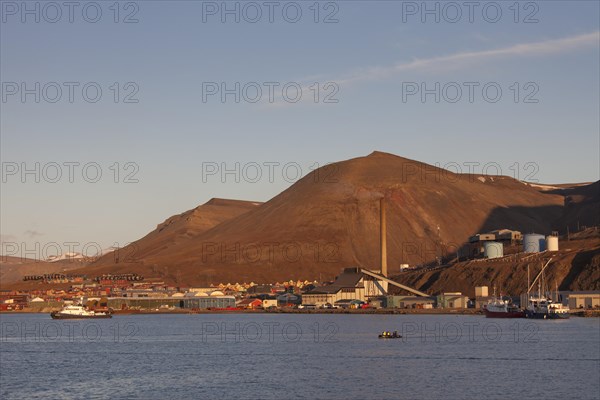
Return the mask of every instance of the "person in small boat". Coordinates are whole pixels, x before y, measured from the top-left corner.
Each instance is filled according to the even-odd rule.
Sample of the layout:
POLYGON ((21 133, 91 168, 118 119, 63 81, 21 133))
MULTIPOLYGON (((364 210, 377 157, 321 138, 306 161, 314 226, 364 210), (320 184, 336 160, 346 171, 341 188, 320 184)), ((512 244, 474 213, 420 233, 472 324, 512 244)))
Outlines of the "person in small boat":
POLYGON ((392 337, 396 338, 399 337, 398 332, 396 331, 394 331, 392 335, 392 337))

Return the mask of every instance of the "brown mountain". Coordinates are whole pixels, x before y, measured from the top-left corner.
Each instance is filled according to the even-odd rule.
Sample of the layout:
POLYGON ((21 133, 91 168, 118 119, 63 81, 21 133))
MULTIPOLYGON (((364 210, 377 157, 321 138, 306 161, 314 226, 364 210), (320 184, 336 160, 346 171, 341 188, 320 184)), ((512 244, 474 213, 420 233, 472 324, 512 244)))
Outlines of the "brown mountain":
POLYGON ((564 196, 565 202, 565 206, 561 218, 557 221, 557 225, 563 230, 569 229, 571 231, 575 231, 580 229, 584 226, 600 226, 600 181, 585 185, 575 185, 569 187, 553 190, 552 193, 564 196))
POLYGON ((63 260, 52 262, 20 257, 4 256, 0 256, 0 287, 3 288, 7 285, 13 284, 22 281, 23 277, 27 275, 39 275, 57 273, 71 273, 72 270, 79 269, 88 264, 86 260, 79 259, 63 260))
POLYGON ((169 252, 172 247, 189 240, 194 240, 201 234, 222 223, 245 213, 257 207, 263 203, 246 201, 213 198, 206 203, 195 208, 169 218, 160 224, 151 232, 142 238, 122 248, 102 257, 93 264, 97 267, 101 266, 139 264, 143 264, 145 260, 152 259, 155 254, 162 252, 169 252))
MULTIPOLYGON (((540 190, 509 177, 494 177, 454 173, 422 163, 376 151, 368 156, 335 163, 314 171, 268 202, 257 206, 249 202, 234 218, 224 218, 224 222, 204 225, 208 229, 191 232, 176 228, 176 222, 189 217, 185 213, 168 220, 139 242, 131 258, 123 258, 122 251, 117 265, 113 256, 100 259, 88 269, 87 273, 136 272, 184 285, 204 285, 209 283, 253 281, 271 282, 275 280, 332 278, 341 268, 353 265, 375 268, 379 265, 379 198, 385 195, 388 218, 388 262, 392 271, 402 263, 421 264, 452 253, 474 233, 500 228, 516 229, 525 232, 549 233, 560 227, 559 220, 564 217, 564 194, 540 190), (170 236, 160 234, 172 231, 170 236)), ((206 204, 197 209, 197 217, 201 219, 206 204)))

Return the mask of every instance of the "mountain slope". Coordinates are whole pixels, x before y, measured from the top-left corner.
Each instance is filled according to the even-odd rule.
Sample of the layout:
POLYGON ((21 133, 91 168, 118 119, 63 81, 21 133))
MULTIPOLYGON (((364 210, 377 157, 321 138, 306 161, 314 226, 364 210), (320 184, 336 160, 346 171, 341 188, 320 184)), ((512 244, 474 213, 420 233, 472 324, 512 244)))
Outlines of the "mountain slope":
MULTIPOLYGON (((333 278, 343 267, 351 265, 379 268, 379 198, 385 195, 388 211, 388 261, 391 269, 401 263, 420 264, 451 252, 474 233, 497 228, 517 229, 526 232, 548 233, 555 228, 553 222, 562 216, 564 199, 560 194, 544 193, 509 177, 487 177, 465 174, 457 174, 418 162, 376 151, 368 156, 335 163, 314 171, 268 202, 197 234, 180 236, 176 242, 163 245, 157 240, 153 247, 135 258, 138 263, 121 264, 119 270, 146 267, 146 275, 154 273, 180 284, 202 284, 225 281, 269 281, 287 279, 333 278)), ((103 262, 92 268, 106 267, 117 267, 103 262)))
POLYGON ((121 249, 117 250, 102 257, 93 264, 95 267, 117 264, 124 264, 139 263, 156 253, 167 250, 178 243, 187 239, 192 239, 223 222, 252 210, 261 204, 257 202, 213 198, 206 203, 195 208, 169 218, 157 226, 155 230, 138 240, 121 249))
POLYGON ((600 290, 600 237, 598 230, 590 229, 585 239, 564 240, 560 242, 561 251, 541 253, 533 257, 529 255, 522 255, 508 259, 486 260, 482 259, 456 263, 446 267, 403 272, 394 277, 397 281, 432 294, 437 294, 447 291, 460 291, 474 298, 474 286, 487 286, 491 289, 494 285, 503 293, 516 295, 527 291, 527 270, 529 265, 531 280, 538 273, 544 264, 552 259, 545 271, 545 279, 550 289, 569 290, 600 290))
POLYGON ((65 259, 51 262, 20 257, 4 256, 0 256, 0 287, 4 288, 7 285, 21 282, 24 276, 29 275, 38 275, 58 273, 72 273, 73 270, 80 269, 88 263, 87 260, 79 258, 65 259))

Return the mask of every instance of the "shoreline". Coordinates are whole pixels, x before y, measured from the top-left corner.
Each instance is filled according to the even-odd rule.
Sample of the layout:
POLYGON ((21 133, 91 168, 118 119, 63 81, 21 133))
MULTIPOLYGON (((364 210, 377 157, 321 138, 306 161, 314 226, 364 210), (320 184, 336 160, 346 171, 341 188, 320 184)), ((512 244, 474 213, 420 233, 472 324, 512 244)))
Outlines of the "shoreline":
MULTIPOLYGON (((199 310, 183 309, 175 310, 117 310, 113 312, 113 316, 124 315, 143 315, 166 314, 181 314, 185 315, 194 314, 385 314, 412 314, 435 315, 483 315, 483 311, 472 309, 458 309, 454 310, 446 309, 308 309, 288 309, 266 310, 238 309, 227 310, 221 309, 216 310, 204 309, 199 310)), ((37 310, 0 311, 0 315, 9 314, 48 314, 59 309, 53 308, 49 309, 37 310)))
MULTIPOLYGON (((325 314, 329 315, 350 314, 379 315, 479 315, 484 316, 482 310, 468 309, 360 309, 314 309, 310 310, 296 309, 260 310, 247 310, 243 309, 229 310, 211 310, 207 309, 199 310, 192 310, 180 309, 178 310, 119 310, 113 313, 113 316, 126 315, 161 315, 165 314, 180 315, 207 314, 325 314)), ((575 310, 570 312, 570 316, 579 317, 600 317, 600 310, 575 310)), ((29 310, 7 311, 0 311, 0 315, 21 314, 48 314, 55 309, 49 310, 29 310)))

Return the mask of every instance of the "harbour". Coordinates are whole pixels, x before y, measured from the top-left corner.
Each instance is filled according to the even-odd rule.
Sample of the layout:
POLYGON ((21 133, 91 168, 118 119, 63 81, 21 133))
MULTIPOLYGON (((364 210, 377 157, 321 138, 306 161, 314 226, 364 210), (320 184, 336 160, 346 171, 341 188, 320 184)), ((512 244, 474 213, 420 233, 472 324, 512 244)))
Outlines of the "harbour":
POLYGON ((599 173, 600 1, 445 2, 441 1, 134 1, 63 2, 1 0, 0 68, 2 72, 0 230, 0 400, 67 399, 380 400, 600 400, 600 177, 599 173))

